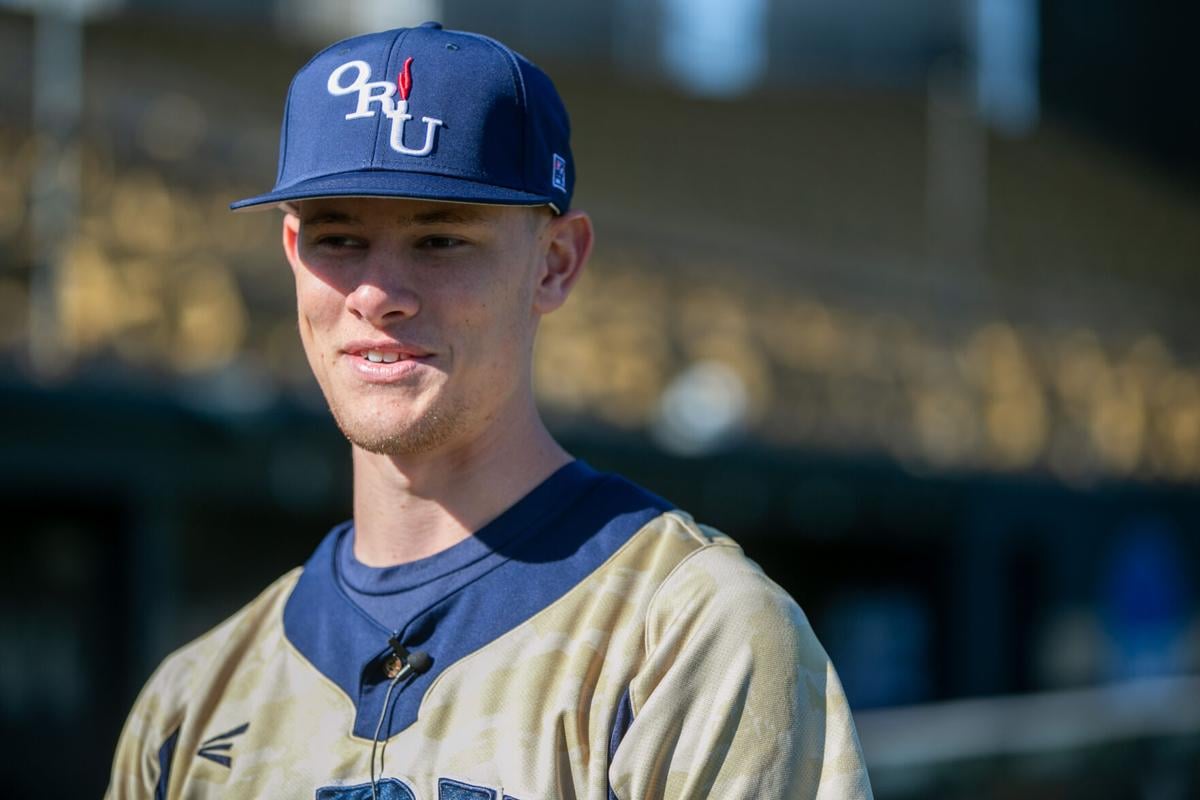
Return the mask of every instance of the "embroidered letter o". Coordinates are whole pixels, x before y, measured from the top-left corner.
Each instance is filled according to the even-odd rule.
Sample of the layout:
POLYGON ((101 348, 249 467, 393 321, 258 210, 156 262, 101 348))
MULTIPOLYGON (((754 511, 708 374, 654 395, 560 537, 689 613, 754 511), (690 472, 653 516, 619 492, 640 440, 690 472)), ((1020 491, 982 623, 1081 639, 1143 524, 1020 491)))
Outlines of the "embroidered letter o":
POLYGON ((366 85, 371 73, 370 66, 363 60, 354 60, 337 67, 329 76, 327 84, 327 91, 333 95, 343 95, 359 91, 366 85), (358 69, 358 75, 349 86, 341 86, 341 76, 351 68, 358 69))

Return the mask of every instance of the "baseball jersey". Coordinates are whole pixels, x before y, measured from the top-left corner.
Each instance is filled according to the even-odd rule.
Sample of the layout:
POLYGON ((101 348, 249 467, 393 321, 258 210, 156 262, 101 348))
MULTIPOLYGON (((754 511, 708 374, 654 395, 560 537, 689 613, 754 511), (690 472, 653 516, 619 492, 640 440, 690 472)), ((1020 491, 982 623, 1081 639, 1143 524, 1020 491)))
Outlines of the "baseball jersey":
POLYGON ((374 795, 382 800, 527 800, 535 798, 870 798, 871 792, 851 715, 835 672, 799 607, 725 536, 635 485, 575 461, 477 532, 452 569, 429 569, 430 581, 408 581, 398 603, 364 609, 338 576, 338 550, 347 529, 334 528, 301 570, 290 571, 234 616, 166 659, 139 695, 118 744, 107 798, 315 798, 319 800, 369 800, 374 795), (388 679, 392 638, 429 656, 427 672, 388 679))

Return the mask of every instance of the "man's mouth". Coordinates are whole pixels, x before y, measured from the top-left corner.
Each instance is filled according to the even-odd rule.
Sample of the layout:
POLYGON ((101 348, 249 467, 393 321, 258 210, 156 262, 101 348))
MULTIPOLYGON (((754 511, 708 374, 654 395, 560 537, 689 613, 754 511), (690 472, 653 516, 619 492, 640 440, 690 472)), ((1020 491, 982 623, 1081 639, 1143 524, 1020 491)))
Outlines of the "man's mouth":
POLYGON ((362 358, 373 363, 393 363, 403 359, 402 354, 392 351, 368 350, 358 354, 362 358))
POLYGON ((375 340, 362 340, 346 344, 340 352, 347 357, 359 376, 371 382, 390 382, 398 380, 406 380, 420 365, 428 363, 434 355, 431 351, 419 346, 392 340, 385 341, 375 340))
POLYGON ((374 363, 393 363, 404 360, 413 360, 427 358, 433 354, 429 351, 419 346, 393 341, 359 341, 346 344, 341 350, 344 354, 356 357, 374 363))

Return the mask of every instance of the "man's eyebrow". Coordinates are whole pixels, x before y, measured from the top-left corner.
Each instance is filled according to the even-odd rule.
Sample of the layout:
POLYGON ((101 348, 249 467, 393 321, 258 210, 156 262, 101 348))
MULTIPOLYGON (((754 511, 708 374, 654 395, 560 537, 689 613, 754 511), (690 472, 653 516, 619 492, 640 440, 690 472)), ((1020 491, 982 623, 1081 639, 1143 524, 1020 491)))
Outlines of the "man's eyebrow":
POLYGON ((399 217, 397 221, 402 224, 426 225, 449 224, 466 224, 478 222, 484 219, 484 215, 474 211, 470 211, 454 209, 433 209, 399 217))
MULTIPOLYGON (((431 209, 397 217, 395 221, 398 225, 413 225, 424 226, 444 224, 472 224, 486 219, 484 214, 471 210, 448 209, 431 209)), ((302 218, 303 224, 310 226, 326 224, 361 224, 361 219, 353 214, 334 210, 320 210, 302 218)))
POLYGON ((302 218, 303 224, 308 225, 333 224, 356 224, 361 223, 359 219, 353 215, 342 212, 334 211, 319 211, 310 216, 306 216, 302 218))

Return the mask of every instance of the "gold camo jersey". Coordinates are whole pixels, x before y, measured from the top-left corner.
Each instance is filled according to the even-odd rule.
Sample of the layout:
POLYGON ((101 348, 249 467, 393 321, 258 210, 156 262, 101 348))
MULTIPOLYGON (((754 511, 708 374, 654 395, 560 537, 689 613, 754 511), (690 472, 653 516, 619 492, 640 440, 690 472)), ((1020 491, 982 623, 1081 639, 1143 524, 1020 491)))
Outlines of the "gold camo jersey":
POLYGON ((303 568, 289 572, 222 625, 168 657, 143 688, 120 736, 107 798, 238 798, 371 800, 371 755, 376 744, 376 796, 382 800, 480 800, 698 798, 871 798, 871 791, 850 712, 835 671, 799 607, 725 536, 621 478, 597 473, 578 463, 506 514, 508 527, 522 534, 506 540, 496 565, 389 631, 356 606, 334 579, 333 532, 303 568), (391 682, 386 670, 391 637, 430 656, 428 672, 391 682))

